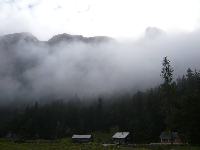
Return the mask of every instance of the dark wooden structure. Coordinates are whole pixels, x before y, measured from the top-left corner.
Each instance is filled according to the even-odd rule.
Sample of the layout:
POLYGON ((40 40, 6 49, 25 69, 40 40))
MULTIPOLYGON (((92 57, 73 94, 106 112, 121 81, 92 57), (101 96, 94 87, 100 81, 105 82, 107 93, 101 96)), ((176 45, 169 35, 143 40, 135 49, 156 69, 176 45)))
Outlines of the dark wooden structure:
MULTIPOLYGON (((162 132, 160 136, 161 142, 162 143, 171 143, 171 136, 170 132, 162 132)), ((179 132, 172 132, 172 135, 173 143, 180 143, 181 141, 180 137, 178 133, 179 132)))
POLYGON ((130 137, 129 132, 117 132, 112 138, 115 144, 126 144, 130 143, 130 137))
POLYGON ((73 135, 71 139, 71 141, 76 142, 92 142, 93 140, 93 136, 91 135, 73 135))

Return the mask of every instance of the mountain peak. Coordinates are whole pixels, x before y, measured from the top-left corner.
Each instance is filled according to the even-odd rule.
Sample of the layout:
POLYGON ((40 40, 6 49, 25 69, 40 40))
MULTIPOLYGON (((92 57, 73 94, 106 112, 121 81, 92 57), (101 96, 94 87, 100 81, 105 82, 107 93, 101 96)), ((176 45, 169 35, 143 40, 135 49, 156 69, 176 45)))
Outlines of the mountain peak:
POLYGON ((113 38, 105 36, 100 36, 88 37, 84 37, 81 35, 72 35, 66 33, 60 34, 54 36, 46 42, 49 42, 47 43, 51 45, 58 44, 61 42, 77 42, 92 43, 98 43, 107 42, 111 40, 115 40, 113 38))
POLYGON ((149 38, 155 38, 164 34, 164 31, 162 29, 155 27, 147 27, 145 31, 145 36, 149 38))
POLYGON ((27 42, 38 42, 39 40, 34 36, 30 33, 26 32, 22 32, 20 33, 8 34, 0 37, 0 41, 2 41, 6 44, 14 44, 21 40, 23 40, 27 42))

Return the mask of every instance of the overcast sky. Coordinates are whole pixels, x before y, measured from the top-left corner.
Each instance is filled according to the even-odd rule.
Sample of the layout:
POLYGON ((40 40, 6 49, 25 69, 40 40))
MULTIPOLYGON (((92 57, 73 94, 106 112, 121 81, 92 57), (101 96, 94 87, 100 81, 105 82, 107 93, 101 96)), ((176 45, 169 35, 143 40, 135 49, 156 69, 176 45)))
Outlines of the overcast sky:
POLYGON ((168 56, 174 70, 174 81, 179 76, 185 75, 188 68, 199 70, 200 57, 200 0, 97 0, 0 0, 0 36, 8 34, 24 32, 29 32, 40 40, 47 40, 55 35, 65 33, 74 35, 93 36, 109 36, 119 40, 110 42, 91 45, 83 42, 67 43, 60 43, 52 47, 40 44, 28 43, 24 41, 20 41, 13 46, 10 44, 10 51, 6 49, 4 45, 0 45, 0 75, 5 75, 0 77, 0 102, 11 100, 22 97, 31 99, 55 96, 57 98, 64 98, 70 94, 74 95, 77 93, 81 96, 89 94, 98 94, 106 92, 112 92, 116 90, 124 90, 130 92, 134 92, 137 90, 144 90, 151 87, 154 87, 162 83, 162 79, 160 75, 163 57, 168 56), (27 67, 24 72, 20 72, 19 68, 19 62, 26 66, 28 61, 32 67, 27 67), (32 61, 39 65, 32 65, 32 61), (19 76, 15 76, 19 72, 19 76))
POLYGON ((19 32, 30 32, 40 40, 47 40, 53 36, 53 35, 65 33, 87 36, 99 36, 97 35, 110 36, 116 38, 129 38, 136 39, 143 36, 145 30, 148 26, 159 28, 167 32, 193 31, 199 28, 200 20, 200 0, 0 0, 0 35, 2 35, 19 32))

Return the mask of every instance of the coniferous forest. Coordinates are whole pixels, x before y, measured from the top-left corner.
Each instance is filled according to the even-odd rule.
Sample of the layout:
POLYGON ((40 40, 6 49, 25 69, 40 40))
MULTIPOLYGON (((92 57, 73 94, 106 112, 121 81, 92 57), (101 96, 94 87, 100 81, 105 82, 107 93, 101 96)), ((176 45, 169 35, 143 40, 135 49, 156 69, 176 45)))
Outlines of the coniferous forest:
POLYGON ((90 98, 86 101, 81 100, 78 96, 78 94, 69 100, 56 99, 52 100, 45 104, 41 104, 36 99, 34 105, 21 106, 20 108, 13 106, 14 109, 1 108, 0 123, 0 136, 5 137, 9 135, 15 137, 26 139, 49 139, 62 138, 76 134, 87 134, 96 131, 109 132, 111 127, 119 126, 119 131, 130 132, 131 140, 137 143, 152 142, 159 142, 159 136, 162 131, 171 132, 178 131, 183 142, 200 144, 200 128, 199 124, 200 120, 200 74, 198 70, 191 70, 189 67, 184 76, 173 79, 173 69, 167 57, 164 57, 163 62, 163 67, 161 71, 161 78, 163 78, 163 83, 153 88, 143 91, 138 91, 132 95, 129 92, 100 95, 95 98, 90 98))
POLYGON ((200 0, 87 0, 0 0, 0 150, 126 150, 200 150, 200 0))

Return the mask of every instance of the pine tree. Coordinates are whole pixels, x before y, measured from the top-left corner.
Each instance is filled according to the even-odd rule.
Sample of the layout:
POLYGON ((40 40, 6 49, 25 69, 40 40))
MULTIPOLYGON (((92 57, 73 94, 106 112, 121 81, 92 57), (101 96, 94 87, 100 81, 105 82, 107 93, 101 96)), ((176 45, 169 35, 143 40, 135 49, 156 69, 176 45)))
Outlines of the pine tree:
POLYGON ((171 144, 173 147, 173 138, 172 131, 174 127, 174 122, 175 118, 174 113, 177 113, 177 111, 174 107, 173 105, 174 101, 175 89, 175 83, 173 81, 173 71, 174 71, 170 64, 170 61, 166 58, 168 57, 164 57, 163 61, 162 62, 163 67, 161 73, 162 78, 164 79, 164 83, 161 86, 163 91, 163 95, 162 106, 161 110, 165 115, 165 122, 168 128, 171 135, 171 144))

